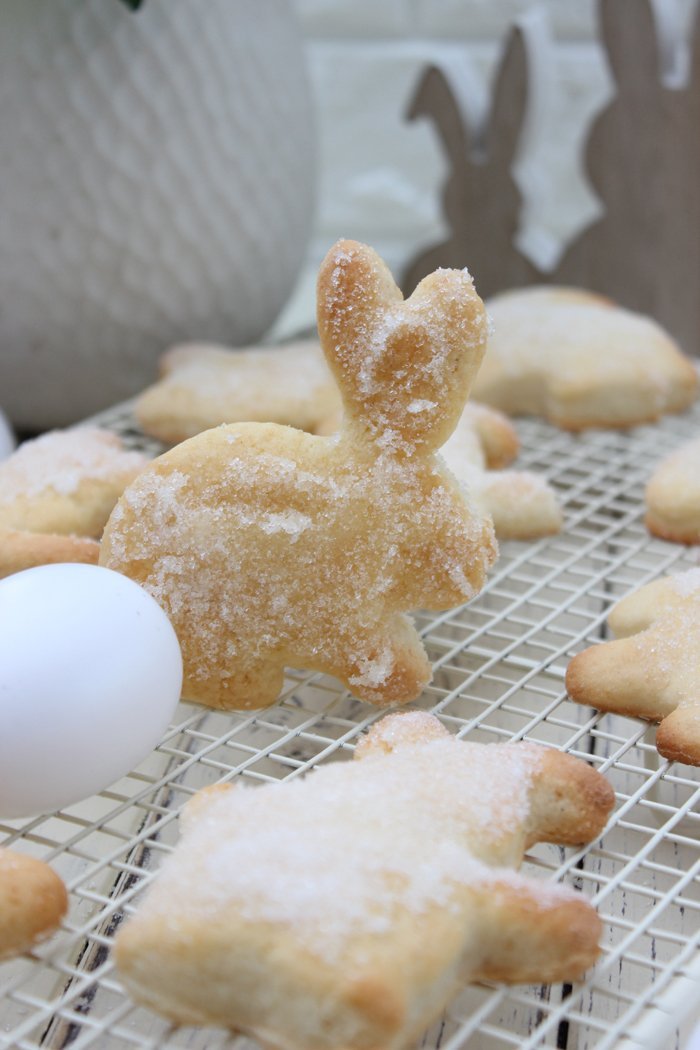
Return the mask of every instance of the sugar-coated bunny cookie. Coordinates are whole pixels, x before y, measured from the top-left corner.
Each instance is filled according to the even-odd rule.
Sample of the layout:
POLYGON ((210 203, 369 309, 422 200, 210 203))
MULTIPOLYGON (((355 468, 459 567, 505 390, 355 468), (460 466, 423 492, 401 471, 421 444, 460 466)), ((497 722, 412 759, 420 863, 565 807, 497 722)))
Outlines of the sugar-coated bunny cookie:
POLYGON ((440 451, 447 465, 458 480, 492 517, 497 537, 501 539, 529 540, 558 533, 562 526, 562 513, 553 490, 544 479, 529 471, 488 469, 505 465, 518 451, 518 437, 511 424, 501 413, 470 401, 466 407, 455 430, 440 451))
POLYGON ((381 704, 412 700, 430 678, 430 665, 416 631, 404 612, 417 608, 446 609, 468 600, 480 589, 497 552, 490 519, 472 509, 435 453, 457 422, 484 350, 487 319, 467 271, 441 270, 425 279, 405 303, 386 266, 370 247, 342 240, 327 254, 318 279, 318 315, 321 341, 346 406, 339 436, 321 437, 273 424, 242 423, 214 428, 176 447, 154 461, 125 492, 106 527, 99 561, 134 578, 159 601, 176 629, 184 654, 186 698, 220 708, 256 708, 270 705, 280 693, 286 664, 338 676, 358 698, 381 704))
POLYGON ((653 534, 667 540, 687 544, 700 544, 700 437, 684 444, 664 459, 655 469, 647 485, 645 494, 646 508, 645 524, 653 534))
MULTIPOLYGON (((515 458, 519 450, 519 438, 510 420, 501 412, 471 401, 465 407, 455 429, 440 450, 440 455, 460 484, 466 487, 470 496, 492 517, 497 538, 528 540, 557 533, 562 527, 562 514, 554 492, 545 480, 528 471, 506 471, 501 469, 515 458)), ((336 432, 340 426, 342 413, 338 412, 323 422, 316 432, 328 434, 336 432)))
POLYGON ((67 908, 67 894, 64 884, 48 865, 29 856, 4 848, 0 848, 0 961, 27 950, 54 931, 58 926, 67 908))
POLYGON ((700 567, 649 583, 621 600, 610 613, 609 625, 617 640, 593 646, 574 657, 567 670, 566 685, 572 699, 599 709, 660 722, 655 744, 663 757, 692 765, 700 765, 700 567))
POLYGON ((659 324, 646 317, 621 308, 602 297, 576 289, 536 287, 500 294, 486 304, 494 326, 484 361, 474 384, 473 396, 511 415, 526 414, 541 416, 566 429, 577 430, 594 426, 628 427, 688 408, 697 395, 698 377, 694 367, 659 324))
POLYGON ((273 347, 259 347, 236 350, 209 344, 187 344, 171 348, 161 359, 161 379, 138 398, 133 408, 142 430, 167 444, 174 444, 222 423, 243 422, 275 422, 313 431, 318 423, 337 409, 339 402, 338 390, 317 340, 312 339, 273 347))
POLYGON ((288 1050, 397 1050, 419 1036, 465 981, 549 982, 575 979, 597 959, 600 922, 591 904, 573 890, 516 874, 525 850, 538 841, 577 845, 601 833, 614 799, 608 781, 579 759, 535 744, 469 744, 450 736, 434 716, 418 711, 385 716, 355 750, 360 761, 331 763, 298 780, 255 787, 222 785, 199 792, 183 811, 181 841, 164 865, 139 909, 116 938, 115 957, 120 976, 134 997, 179 1024, 214 1024, 256 1035, 267 1047, 288 1050))
POLYGON ((143 454, 125 449, 118 435, 96 427, 81 426, 63 431, 51 431, 35 439, 26 441, 7 459, 0 463, 0 577, 36 565, 60 561, 97 562, 99 549, 96 542, 117 500, 127 485, 149 461, 143 454))

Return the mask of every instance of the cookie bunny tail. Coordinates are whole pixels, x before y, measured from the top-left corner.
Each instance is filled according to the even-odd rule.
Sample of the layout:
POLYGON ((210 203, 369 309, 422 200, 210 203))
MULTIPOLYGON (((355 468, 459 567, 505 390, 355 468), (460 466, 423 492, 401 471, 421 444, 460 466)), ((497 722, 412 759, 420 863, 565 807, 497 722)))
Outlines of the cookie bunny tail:
POLYGON ((353 241, 340 241, 330 250, 321 267, 318 282, 318 328, 323 350, 339 385, 345 410, 343 432, 358 429, 384 449, 411 454, 418 448, 430 453, 440 447, 454 430, 485 351, 488 326, 484 307, 466 270, 439 270, 425 278, 406 302, 384 263, 371 248, 353 241))
POLYGON ((501 881, 496 877, 483 894, 479 894, 477 912, 488 935, 483 941, 489 946, 476 975, 477 979, 504 981, 515 983, 541 982, 546 983, 576 979, 595 962, 600 953, 599 943, 602 925, 593 907, 577 893, 556 884, 550 885, 512 873, 501 881))

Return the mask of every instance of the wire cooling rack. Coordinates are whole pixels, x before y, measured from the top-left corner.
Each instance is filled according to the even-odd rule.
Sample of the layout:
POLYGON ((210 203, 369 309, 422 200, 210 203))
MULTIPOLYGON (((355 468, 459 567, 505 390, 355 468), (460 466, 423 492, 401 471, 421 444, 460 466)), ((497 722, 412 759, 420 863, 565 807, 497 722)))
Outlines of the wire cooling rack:
MULTIPOLYGON (((643 525, 643 488, 654 462, 700 430, 700 405, 693 412, 628 432, 594 431, 576 437, 531 420, 521 421, 522 466, 543 473, 559 492, 567 522, 562 534, 536 543, 503 543, 499 560, 481 596, 445 614, 416 617, 435 669, 434 679, 415 706, 437 713, 450 730, 471 740, 489 742, 526 738, 564 749, 589 761, 612 781, 618 800, 603 840, 579 851, 539 845, 527 855, 525 871, 579 887, 595 903, 604 923, 603 956, 583 982, 573 985, 515 987, 481 984, 466 988, 418 1045, 426 1050, 533 1050, 540 1047, 588 1050, 667 1050, 682 1047, 700 1013, 700 771, 660 759, 653 745, 653 730, 633 719, 599 714, 568 701, 564 686, 565 667, 573 653, 606 637, 605 617, 613 601, 653 578, 698 564, 700 552, 650 538, 643 525)), ((381 713, 351 698, 334 680, 317 674, 290 673, 281 702, 259 714, 225 714, 185 704, 157 750, 137 770, 94 798, 48 817, 0 824, 0 841, 49 861, 66 881, 72 902, 63 931, 29 955, 0 967, 0 1048, 176 1048, 253 1050, 258 1044, 216 1029, 174 1028, 132 1002, 123 991, 109 955, 111 939, 177 839, 177 813, 197 788, 233 777, 262 782, 295 777, 323 762, 349 758, 355 741, 381 713)), ((138 433, 127 406, 118 406, 95 421, 122 434, 128 444, 157 454, 161 448, 138 433)))

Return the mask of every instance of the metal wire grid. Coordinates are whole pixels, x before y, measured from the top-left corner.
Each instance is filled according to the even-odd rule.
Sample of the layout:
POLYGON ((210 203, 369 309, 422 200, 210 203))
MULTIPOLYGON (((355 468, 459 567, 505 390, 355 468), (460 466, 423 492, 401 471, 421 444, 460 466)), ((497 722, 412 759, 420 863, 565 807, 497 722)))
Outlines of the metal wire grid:
MULTIPOLYGON (((574 437, 532 420, 521 422, 522 465, 546 475, 558 491, 566 511, 566 529, 558 536, 532 544, 507 543, 483 593, 468 605, 438 616, 416 617, 434 666, 434 678, 416 706, 433 711, 458 735, 485 742, 525 738, 561 748, 586 759, 608 776, 616 790, 617 806, 603 840, 579 852, 540 845, 529 853, 524 870, 579 887, 597 906, 604 923, 603 957, 580 985, 517 987, 479 985, 466 988, 419 1044, 426 1050, 494 1050, 554 1047, 569 1050, 669 1050, 687 1034, 700 998, 700 788, 698 770, 660 760, 653 745, 653 730, 632 719, 598 714, 568 701, 562 680, 572 653, 606 637, 605 616, 613 602, 647 580, 697 564, 697 552, 650 538, 642 524, 642 490, 654 461, 700 430, 700 406, 691 414, 625 433, 598 431, 574 437)), ((357 738, 381 713, 354 700, 330 677, 290 672, 280 703, 256 715, 219 713, 185 704, 157 750, 138 769, 98 796, 51 816, 0 824, 0 840, 49 861, 65 880, 72 896, 69 917, 61 933, 21 960, 4 964, 0 977, 0 1047, 190 1048, 253 1050, 254 1042, 214 1029, 174 1028, 126 998, 110 960, 110 940, 177 839, 176 814, 201 786, 238 777, 261 781, 292 778, 323 762, 348 757, 357 738)), ((138 433, 127 406, 118 406, 95 420, 122 434, 127 444, 155 453, 161 448, 138 433)))

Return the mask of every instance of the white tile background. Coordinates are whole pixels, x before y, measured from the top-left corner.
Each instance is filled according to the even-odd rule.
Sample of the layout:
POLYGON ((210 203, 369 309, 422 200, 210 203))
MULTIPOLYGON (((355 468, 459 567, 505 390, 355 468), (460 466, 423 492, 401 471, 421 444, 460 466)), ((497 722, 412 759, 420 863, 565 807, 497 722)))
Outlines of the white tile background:
MULTIPOLYGON (((398 273, 421 247, 434 243, 442 235, 441 188, 447 169, 435 130, 426 120, 406 121, 405 113, 425 65, 446 62, 463 77, 472 121, 487 120, 491 80, 513 20, 523 20, 532 53, 529 116, 515 171, 524 200, 519 238, 522 248, 543 266, 553 265, 565 244, 597 215, 597 200, 583 173, 581 154, 589 125, 613 90, 603 51, 597 39, 597 0, 384 0, 294 0, 304 33, 317 111, 318 145, 318 199, 316 219, 306 264, 295 293, 275 328, 281 336, 313 323, 313 288, 316 270, 328 247, 339 237, 352 237, 371 243, 398 273)), ((687 36, 696 0, 654 0, 662 43, 678 45, 678 54, 687 36)))

